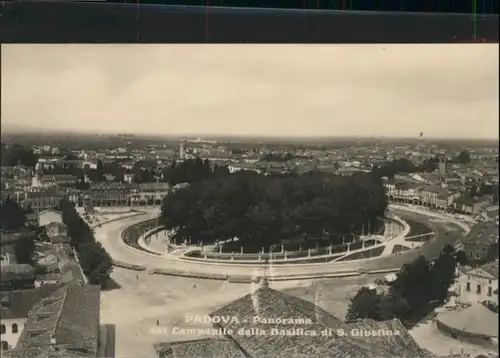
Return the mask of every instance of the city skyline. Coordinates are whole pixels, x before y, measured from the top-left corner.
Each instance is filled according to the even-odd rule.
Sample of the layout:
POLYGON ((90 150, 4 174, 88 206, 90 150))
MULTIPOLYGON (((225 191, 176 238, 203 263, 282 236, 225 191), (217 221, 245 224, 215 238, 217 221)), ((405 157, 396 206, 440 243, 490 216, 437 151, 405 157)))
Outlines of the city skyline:
POLYGON ((428 138, 490 139, 498 137, 498 45, 455 44, 451 45, 222 45, 2 45, 2 131, 7 128, 37 128, 43 131, 56 131, 151 134, 160 135, 203 135, 295 137, 417 137, 421 131, 428 138))

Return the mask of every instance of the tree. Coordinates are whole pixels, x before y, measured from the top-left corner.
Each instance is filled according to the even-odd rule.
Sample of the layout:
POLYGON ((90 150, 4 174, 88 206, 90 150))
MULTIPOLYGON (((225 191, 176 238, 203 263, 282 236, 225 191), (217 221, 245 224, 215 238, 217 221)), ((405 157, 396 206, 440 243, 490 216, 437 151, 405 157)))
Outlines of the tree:
POLYGON ((469 164, 471 161, 471 157, 469 151, 465 150, 463 150, 458 154, 457 159, 457 161, 462 164, 469 164))
MULTIPOLYGON (((205 242, 231 239, 235 236, 240 239, 235 248, 239 251, 242 246, 246 252, 256 252, 274 245, 281 245, 281 240, 308 237, 307 245, 304 249, 316 247, 317 242, 326 240, 326 245, 342 243, 343 236, 357 237, 363 232, 378 233, 383 227, 383 221, 388 203, 380 177, 370 174, 363 174, 345 177, 316 172, 293 176, 263 176, 253 172, 240 171, 234 174, 214 174, 205 179, 192 181, 190 186, 172 193, 162 204, 162 216, 167 228, 175 231, 174 238, 182 240, 189 235, 205 242)), ((180 174, 189 177, 188 171, 180 174)))
POLYGON ((4 146, 2 151, 1 164, 3 166, 16 166, 20 164, 30 167, 34 167, 38 161, 38 156, 30 149, 28 149, 18 144, 14 144, 11 146, 4 146))
POLYGON ((381 296, 374 290, 366 287, 362 287, 352 299, 351 299, 346 317, 347 320, 361 319, 366 318, 370 318, 376 320, 380 320, 380 314, 379 309, 381 301, 381 296))
POLYGON ((90 242, 81 245, 79 249, 78 257, 83 270, 88 279, 90 284, 105 286, 113 269, 111 258, 100 242, 90 242))
POLYGON ((429 282, 432 284, 430 292, 432 293, 431 299, 436 300, 440 302, 444 302, 448 295, 448 291, 454 281, 457 263, 457 254, 451 245, 446 245, 443 249, 438 258, 432 263, 431 270, 432 280, 429 282))
POLYGON ((15 255, 17 263, 34 265, 34 257, 36 249, 35 244, 34 237, 27 235, 23 235, 15 242, 14 249, 15 255))
POLYGON ((423 308, 427 306, 434 294, 435 290, 433 287, 433 279, 430 267, 430 263, 426 260, 424 256, 420 256, 414 261, 404 265, 398 274, 396 279, 392 284, 393 288, 399 292, 403 298, 405 298, 414 312, 420 312, 423 308))
POLYGON ((380 302, 379 309, 380 320, 389 320, 395 318, 397 318, 403 321, 409 317, 411 313, 411 308, 407 300, 402 296, 400 292, 391 287, 388 293, 382 295, 380 302))
POLYGON ((59 209, 62 213, 62 219, 68 230, 68 235, 71 239, 71 243, 78 255, 81 268, 91 284, 105 285, 108 280, 113 268, 111 258, 99 242, 96 242, 93 231, 84 220, 80 217, 72 203, 66 199, 62 199, 59 205, 59 209))
POLYGON ((23 228, 25 223, 25 213, 23 209, 13 199, 7 198, 1 203, 0 208, 0 228, 4 230, 13 230, 23 228))
POLYGON ((97 164, 96 171, 97 178, 99 182, 104 181, 104 171, 103 164, 101 160, 97 160, 97 164))

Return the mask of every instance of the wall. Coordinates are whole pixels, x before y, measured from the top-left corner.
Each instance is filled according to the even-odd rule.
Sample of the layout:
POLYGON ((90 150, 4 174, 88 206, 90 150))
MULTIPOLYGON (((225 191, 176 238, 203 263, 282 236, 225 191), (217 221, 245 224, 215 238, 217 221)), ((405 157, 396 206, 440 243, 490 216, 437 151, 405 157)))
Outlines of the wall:
POLYGON ((5 325, 6 330, 6 334, 1 334, 1 341, 7 341, 10 347, 9 349, 13 349, 16 345, 22 332, 24 328, 24 325, 27 319, 25 318, 13 318, 11 319, 2 319, 1 322, 2 325, 5 325), (17 333, 12 333, 12 327, 13 323, 18 325, 18 329, 17 333))
POLYGON ((492 348, 498 349, 497 347, 489 338, 458 330, 448 326, 438 320, 437 319, 436 324, 437 328, 443 333, 455 339, 465 342, 491 349, 492 348))
POLYGON ((485 278, 473 275, 461 274, 457 281, 460 287, 460 303, 464 303, 471 304, 479 302, 490 301, 494 302, 498 304, 498 296, 493 293, 498 287, 498 280, 492 280, 485 278), (477 285, 481 285, 481 294, 476 294, 477 285), (488 296, 488 287, 492 287, 492 296, 488 296), (467 292, 466 288, 468 283, 470 283, 470 292, 467 292))
POLYGON ((40 213, 39 218, 39 226, 44 226, 54 222, 61 223, 63 223, 61 214, 51 210, 49 211, 40 213))

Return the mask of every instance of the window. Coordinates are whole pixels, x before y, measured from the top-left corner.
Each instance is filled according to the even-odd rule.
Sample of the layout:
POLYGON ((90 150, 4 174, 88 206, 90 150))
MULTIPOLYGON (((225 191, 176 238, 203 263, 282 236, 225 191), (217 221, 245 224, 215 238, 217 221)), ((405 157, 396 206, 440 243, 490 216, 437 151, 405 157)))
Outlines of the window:
POLYGON ((466 287, 466 291, 469 292, 470 292, 470 282, 467 282, 466 287))
POLYGON ((15 322, 13 325, 12 323, 12 332, 13 334, 18 333, 18 326, 15 322))
POLYGON ((492 288, 490 285, 488 288, 488 293, 487 294, 488 296, 492 296, 492 288))
POLYGON ((8 342, 4 341, 2 341, 1 344, 1 350, 8 350, 9 348, 8 342))
POLYGON ((6 328, 4 324, 1 324, 0 329, 0 334, 5 334, 6 332, 6 328))
POLYGON ((478 284, 477 287, 476 294, 481 294, 481 285, 478 284))

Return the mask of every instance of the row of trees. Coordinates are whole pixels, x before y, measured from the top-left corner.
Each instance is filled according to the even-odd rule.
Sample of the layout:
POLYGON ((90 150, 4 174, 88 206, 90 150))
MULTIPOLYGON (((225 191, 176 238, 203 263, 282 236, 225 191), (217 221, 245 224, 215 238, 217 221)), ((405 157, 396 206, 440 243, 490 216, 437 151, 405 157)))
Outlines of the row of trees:
POLYGON ((189 159, 182 162, 178 162, 174 161, 170 167, 163 170, 163 177, 162 181, 170 183, 172 186, 181 183, 192 183, 201 181, 213 177, 222 177, 229 174, 227 167, 223 167, 211 164, 209 160, 203 160, 199 158, 194 159, 189 159))
POLYGON ((312 172, 302 175, 272 176, 263 176, 252 172, 243 171, 230 175, 221 176, 215 174, 204 180, 191 182, 189 187, 174 192, 162 204, 162 220, 167 228, 175 230, 175 238, 179 239, 190 238, 195 241, 212 242, 218 240, 227 240, 236 237, 246 252, 256 252, 263 247, 268 248, 273 245, 280 245, 283 240, 311 239, 325 241, 329 244, 340 244, 344 235, 378 232, 383 224, 380 218, 384 217, 387 207, 387 201, 380 178, 374 175, 361 173, 348 177, 336 176, 318 172, 312 172))
POLYGON ((401 158, 395 159, 378 167, 375 167, 371 170, 378 175, 391 178, 396 174, 406 173, 404 174, 423 172, 434 172, 438 167, 439 159, 438 156, 426 159, 421 165, 416 165, 410 160, 405 158, 401 158))
POLYGON ((100 242, 96 241, 94 235, 93 231, 77 212, 73 204, 64 198, 59 204, 59 208, 62 213, 63 222, 68 227, 68 234, 71 239, 71 244, 77 252, 81 268, 91 284, 104 286, 108 281, 113 268, 111 258, 100 242))
POLYGON ((465 256, 463 252, 457 252, 452 246, 446 245, 438 258, 431 263, 421 256, 411 263, 404 265, 398 274, 396 280, 391 283, 387 292, 381 293, 366 287, 361 288, 351 301, 348 310, 346 318, 350 320, 361 318, 369 318, 377 320, 386 320, 397 318, 406 324, 411 325, 427 314, 433 303, 442 304, 447 299, 449 289, 454 281, 457 264, 465 264, 465 256))

